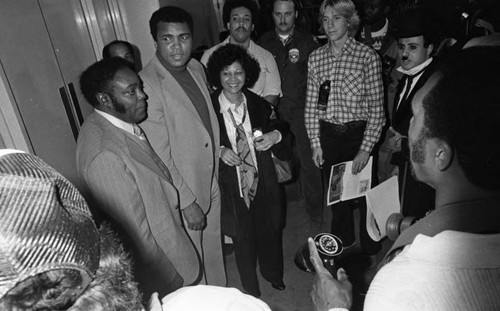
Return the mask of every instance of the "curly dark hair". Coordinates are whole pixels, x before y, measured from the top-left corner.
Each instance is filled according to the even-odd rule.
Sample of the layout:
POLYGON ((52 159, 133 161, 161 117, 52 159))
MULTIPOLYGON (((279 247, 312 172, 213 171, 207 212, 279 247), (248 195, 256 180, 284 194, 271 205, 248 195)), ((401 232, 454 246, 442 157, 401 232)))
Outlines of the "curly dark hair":
POLYGON ((135 72, 133 65, 124 59, 117 57, 104 59, 95 63, 86 69, 80 76, 80 86, 82 93, 86 99, 93 107, 97 107, 99 103, 96 97, 98 93, 104 92, 108 92, 109 85, 113 80, 117 72, 122 69, 128 68, 135 72))
POLYGON ((216 88, 222 88, 220 77, 221 71, 235 62, 240 63, 246 75, 245 88, 250 88, 257 82, 260 72, 260 66, 257 60, 250 56, 245 49, 240 46, 232 44, 226 44, 214 51, 210 57, 207 64, 207 69, 209 82, 216 88))
POLYGON ((113 45, 120 44, 124 45, 129 51, 133 56, 134 53, 134 49, 131 43, 121 40, 114 40, 106 45, 103 49, 102 54, 103 59, 114 57, 110 54, 110 50, 113 45))
POLYGON ((155 42, 157 41, 158 22, 173 23, 186 23, 193 35, 193 21, 192 17, 188 12, 181 8, 173 6, 166 6, 159 9, 153 13, 149 21, 150 32, 155 42))
POLYGON ((226 26, 230 19, 231 12, 233 9, 242 7, 246 8, 250 11, 252 18, 252 23, 253 23, 258 20, 257 19, 258 8, 256 3, 254 1, 250 0, 226 0, 223 7, 223 22, 224 26, 226 26))
POLYGON ((434 74, 441 76, 436 84, 423 99, 425 136, 429 138, 438 138, 444 140, 455 150, 459 165, 470 182, 482 188, 492 190, 500 190, 500 142, 497 133, 500 116, 500 93, 498 89, 500 82, 500 47, 475 47, 461 51, 455 55, 451 55, 442 61, 434 74))

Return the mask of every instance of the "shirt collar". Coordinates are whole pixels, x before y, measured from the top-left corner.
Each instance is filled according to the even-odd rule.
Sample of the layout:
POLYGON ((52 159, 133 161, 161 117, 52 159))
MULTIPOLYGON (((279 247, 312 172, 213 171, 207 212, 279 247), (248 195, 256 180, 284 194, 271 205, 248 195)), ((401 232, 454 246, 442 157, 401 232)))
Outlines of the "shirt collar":
MULTIPOLYGON (((341 50, 341 52, 338 57, 339 57, 342 55, 347 54, 345 55, 351 54, 354 49, 355 44, 355 40, 350 36, 348 36, 347 40, 343 46, 341 50)), ((327 49, 332 56, 334 56, 334 54, 332 50, 330 49, 330 45, 328 42, 326 45, 327 49)))
POLYGON ((241 105, 240 105, 236 111, 235 106, 235 105, 230 102, 225 96, 223 91, 222 90, 219 96, 220 108, 220 112, 224 114, 225 113, 227 113, 228 109, 230 109, 236 112, 239 112, 241 108, 242 107, 246 107, 247 103, 247 101, 246 97, 243 92, 242 94, 243 96, 243 101, 241 105))
POLYGON ((275 32, 278 39, 285 45, 289 42, 294 34, 295 26, 296 25, 294 25, 291 31, 285 40, 282 38, 278 32, 278 30, 279 29, 275 28, 275 32))
POLYGON ((97 109, 94 111, 103 117, 115 126, 133 135, 134 135, 134 133, 133 124, 125 122, 114 116, 110 114, 97 109))
POLYGON ((422 71, 432 62, 433 58, 431 57, 421 64, 412 68, 408 70, 403 69, 401 66, 397 68, 397 71, 410 76, 414 76, 422 71))
MULTIPOLYGON (((230 40, 230 34, 224 41, 224 45, 230 43, 236 45, 240 45, 236 43, 231 43, 230 40)), ((250 39, 249 48, 248 46, 248 51, 253 49, 253 45, 254 43, 252 39, 250 39)))

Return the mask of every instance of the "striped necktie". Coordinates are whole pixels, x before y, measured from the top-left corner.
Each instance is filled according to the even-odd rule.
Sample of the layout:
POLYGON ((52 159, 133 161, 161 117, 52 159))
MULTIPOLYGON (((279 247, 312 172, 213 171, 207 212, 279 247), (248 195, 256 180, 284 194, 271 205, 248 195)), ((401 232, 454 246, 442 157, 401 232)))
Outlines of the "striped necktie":
POLYGON ((244 112, 241 123, 238 125, 231 110, 227 109, 236 131, 236 141, 237 153, 243 163, 239 166, 241 187, 243 198, 248 208, 250 207, 250 202, 255 198, 258 182, 258 173, 251 154, 248 140, 243 126, 246 116, 246 108, 243 106, 244 112))

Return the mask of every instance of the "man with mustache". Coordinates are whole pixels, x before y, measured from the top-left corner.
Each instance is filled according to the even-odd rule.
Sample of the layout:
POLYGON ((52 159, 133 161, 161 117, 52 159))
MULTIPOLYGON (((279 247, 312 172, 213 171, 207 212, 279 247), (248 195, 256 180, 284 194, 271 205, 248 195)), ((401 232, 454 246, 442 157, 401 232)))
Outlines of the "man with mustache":
POLYGON ((299 181, 301 190, 306 204, 306 208, 312 221, 322 223, 323 217, 321 171, 315 166, 312 160, 312 152, 305 128, 304 113, 307 78, 307 61, 311 52, 319 46, 315 38, 305 30, 296 27, 296 22, 299 12, 299 2, 295 0, 274 0, 272 16, 276 28, 263 34, 258 43, 273 54, 280 70, 282 93, 279 103, 278 108, 280 118, 289 123, 295 139, 294 149, 300 163, 299 181))
POLYGON ((392 126, 389 130, 394 134, 388 141, 387 147, 393 152, 391 163, 396 166, 392 174, 398 174, 402 212, 406 216, 423 217, 425 213, 434 208, 434 190, 425 184, 417 181, 411 174, 409 163, 408 132, 410 121, 413 115, 411 109, 411 102, 415 94, 424 84, 432 72, 435 62, 432 56, 436 45, 434 35, 435 31, 429 27, 431 20, 424 18, 423 11, 419 10, 408 11, 400 17, 396 34, 398 45, 398 55, 402 65, 396 69, 404 75, 399 83, 394 101, 394 106, 392 110, 392 126))
POLYGON ((254 28, 254 20, 256 19, 257 7, 254 1, 244 0, 228 0, 224 2, 223 13, 223 21, 229 31, 229 37, 224 41, 205 51, 200 61, 206 66, 212 53, 221 46, 229 43, 239 45, 246 49, 248 53, 256 59, 259 63, 261 71, 258 79, 254 86, 248 89, 262 97, 275 107, 278 103, 278 99, 281 94, 281 85, 279 71, 275 60, 271 53, 255 43, 251 38, 251 34, 254 28))

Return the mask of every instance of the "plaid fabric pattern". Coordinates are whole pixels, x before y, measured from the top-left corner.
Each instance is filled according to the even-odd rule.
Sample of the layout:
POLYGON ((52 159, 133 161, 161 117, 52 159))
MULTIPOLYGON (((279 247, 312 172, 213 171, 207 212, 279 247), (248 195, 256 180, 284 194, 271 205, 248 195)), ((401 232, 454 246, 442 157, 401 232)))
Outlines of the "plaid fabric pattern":
POLYGON ((380 137, 382 129, 385 124, 385 118, 383 106, 383 86, 381 61, 377 53, 372 49, 360 43, 349 37, 343 48, 341 56, 335 57, 327 44, 317 49, 310 54, 308 65, 308 74, 305 116, 306 129, 313 148, 320 146, 320 128, 319 121, 323 120, 331 123, 342 124, 354 121, 367 121, 363 139, 360 149, 370 153, 380 137), (319 87, 326 80, 332 80, 326 113, 317 110, 319 87))

